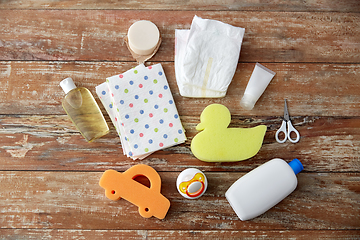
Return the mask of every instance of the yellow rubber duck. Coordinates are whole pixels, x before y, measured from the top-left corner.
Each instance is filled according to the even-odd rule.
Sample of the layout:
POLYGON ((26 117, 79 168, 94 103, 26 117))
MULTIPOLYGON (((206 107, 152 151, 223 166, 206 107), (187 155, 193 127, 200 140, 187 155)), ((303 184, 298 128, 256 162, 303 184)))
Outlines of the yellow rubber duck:
POLYGON ((266 125, 262 125, 251 128, 227 128, 231 120, 231 114, 226 106, 219 104, 211 104, 204 109, 200 116, 200 123, 196 126, 196 130, 201 131, 193 139, 191 143, 191 149, 194 155, 200 160, 208 162, 231 162, 244 160, 252 157, 257 154, 261 147, 267 129, 266 125))

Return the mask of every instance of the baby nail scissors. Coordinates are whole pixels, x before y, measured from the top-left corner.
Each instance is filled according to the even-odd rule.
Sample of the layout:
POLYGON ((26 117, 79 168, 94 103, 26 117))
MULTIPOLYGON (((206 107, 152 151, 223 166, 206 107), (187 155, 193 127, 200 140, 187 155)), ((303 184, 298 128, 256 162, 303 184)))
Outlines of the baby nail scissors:
POLYGON ((275 135, 276 141, 279 143, 284 143, 287 139, 291 142, 293 143, 297 143, 298 142, 300 138, 300 134, 299 133, 293 126, 290 120, 288 109, 287 106, 287 102, 285 98, 284 115, 284 119, 281 126, 277 131, 275 135), (279 134, 282 132, 283 132, 285 136, 284 139, 280 140, 279 138, 279 134), (294 132, 296 135, 296 139, 292 139, 291 136, 291 132, 294 132), (286 128, 287 126, 287 130, 286 128))

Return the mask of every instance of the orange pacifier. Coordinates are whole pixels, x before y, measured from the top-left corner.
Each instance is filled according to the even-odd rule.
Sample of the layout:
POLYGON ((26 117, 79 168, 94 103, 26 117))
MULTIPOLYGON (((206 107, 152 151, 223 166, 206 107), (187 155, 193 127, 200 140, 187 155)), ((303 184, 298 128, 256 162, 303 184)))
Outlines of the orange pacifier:
POLYGON ((187 169, 186 169, 180 173, 177 179, 176 186, 177 184, 177 189, 182 196, 189 199, 196 199, 203 195, 205 192, 207 188, 208 183, 205 174, 199 170, 195 168, 189 168, 187 169))

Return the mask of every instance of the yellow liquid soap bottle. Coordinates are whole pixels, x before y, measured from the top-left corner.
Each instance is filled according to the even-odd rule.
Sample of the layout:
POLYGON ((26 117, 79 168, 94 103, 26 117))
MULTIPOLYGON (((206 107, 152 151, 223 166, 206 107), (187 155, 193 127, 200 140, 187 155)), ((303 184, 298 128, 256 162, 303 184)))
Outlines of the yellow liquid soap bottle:
POLYGON ((60 82, 60 85, 64 91, 66 95, 62 102, 62 105, 64 109, 84 138, 89 142, 101 137, 108 133, 109 129, 104 117, 93 96, 89 90, 83 87, 76 87, 72 79, 71 78, 67 78, 60 82))

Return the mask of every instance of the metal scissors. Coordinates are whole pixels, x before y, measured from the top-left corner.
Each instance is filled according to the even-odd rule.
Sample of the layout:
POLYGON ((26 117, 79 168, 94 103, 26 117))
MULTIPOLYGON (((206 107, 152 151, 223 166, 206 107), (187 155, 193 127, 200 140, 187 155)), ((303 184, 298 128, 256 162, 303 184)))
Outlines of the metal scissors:
POLYGON ((285 98, 284 115, 284 119, 281 126, 277 131, 275 135, 275 138, 278 143, 284 143, 287 139, 291 142, 293 143, 297 143, 298 142, 300 138, 300 134, 299 133, 293 126, 290 120, 289 114, 287 106, 287 102, 285 98), (284 133, 285 137, 281 140, 279 139, 279 135, 280 133, 284 133), (292 139, 291 136, 291 132, 294 132, 296 135, 296 139, 292 139))

